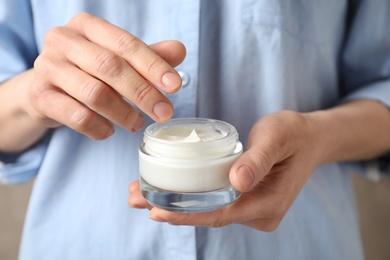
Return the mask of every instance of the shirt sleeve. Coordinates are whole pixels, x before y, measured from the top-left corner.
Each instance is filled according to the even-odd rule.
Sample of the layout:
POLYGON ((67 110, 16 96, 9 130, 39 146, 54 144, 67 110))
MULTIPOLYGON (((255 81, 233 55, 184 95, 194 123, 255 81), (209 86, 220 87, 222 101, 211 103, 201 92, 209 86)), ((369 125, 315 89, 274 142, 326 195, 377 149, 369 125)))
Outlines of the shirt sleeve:
MULTIPOLYGON (((386 0, 350 0, 350 5, 347 22, 347 34, 345 39, 345 43, 341 59, 341 67, 342 93, 344 96, 344 101, 359 99, 373 99, 381 102, 390 108, 390 35, 389 31, 390 21, 390 1, 386 0)), ((390 175, 390 153, 372 162, 363 162, 365 173, 375 179, 379 173, 390 175)))
POLYGON ((2 82, 13 76, 26 70, 32 67, 34 61, 38 54, 38 53, 35 41, 33 24, 31 7, 29 1, 25 0, 1 0, 0 5, 0 82, 2 82))
MULTIPOLYGON (((30 2, 26 0, 0 0, 0 82, 3 82, 12 77, 32 67, 34 61, 38 54, 35 42, 32 14, 30 2)), ((39 168, 45 152, 47 143, 43 139, 40 143, 19 154, 10 154, 0 153, 0 182, 16 184, 25 182, 35 176, 39 168)))
POLYGON ((21 184, 26 182, 30 180, 36 176, 42 163, 50 138, 49 134, 34 146, 27 150, 19 154, 10 154, 0 153, 0 183, 7 184, 21 184))

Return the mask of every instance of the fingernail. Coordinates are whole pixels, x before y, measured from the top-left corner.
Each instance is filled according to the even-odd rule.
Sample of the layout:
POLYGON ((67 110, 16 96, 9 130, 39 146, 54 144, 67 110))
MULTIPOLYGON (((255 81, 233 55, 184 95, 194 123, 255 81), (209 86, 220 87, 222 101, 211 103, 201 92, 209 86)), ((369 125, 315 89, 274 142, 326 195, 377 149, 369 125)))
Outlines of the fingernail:
POLYGON ((239 182, 245 187, 248 188, 253 184, 254 180, 254 174, 250 167, 246 166, 248 165, 243 165, 238 169, 237 173, 239 182))
POLYGON ((173 112, 172 109, 171 105, 166 102, 162 101, 157 103, 156 103, 153 109, 153 113, 156 115, 160 122, 161 121, 166 121, 171 118, 173 112))
POLYGON ((142 115, 140 113, 137 120, 135 123, 130 129, 131 132, 135 132, 138 131, 143 128, 144 124, 144 119, 142 115))
POLYGON ((179 89, 182 83, 181 78, 177 75, 171 72, 168 72, 163 75, 162 80, 163 85, 170 90, 174 90, 179 89))

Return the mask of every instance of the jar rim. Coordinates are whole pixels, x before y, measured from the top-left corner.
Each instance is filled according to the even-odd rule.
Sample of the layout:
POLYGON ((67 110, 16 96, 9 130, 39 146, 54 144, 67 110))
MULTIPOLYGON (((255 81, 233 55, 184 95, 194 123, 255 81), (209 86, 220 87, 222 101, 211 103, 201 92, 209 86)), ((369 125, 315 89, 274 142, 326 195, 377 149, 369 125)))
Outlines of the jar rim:
POLYGON ((145 129, 144 136, 145 150, 150 154, 157 157, 182 158, 216 158, 226 156, 234 151, 238 138, 238 134, 236 128, 229 123, 220 120, 204 118, 176 118, 164 123, 155 123, 149 126, 145 129), (210 129, 216 133, 220 133, 222 137, 209 140, 204 140, 197 142, 187 142, 172 140, 168 140, 160 138, 155 135, 159 130, 173 128, 189 127, 184 129, 187 131, 192 128, 201 129, 208 131, 210 129))
POLYGON ((179 125, 181 126, 186 125, 190 126, 191 125, 196 125, 207 126, 210 128, 214 128, 217 132, 222 133, 221 137, 213 140, 205 141, 206 142, 214 142, 234 136, 238 139, 238 134, 236 128, 231 124, 221 120, 206 118, 175 118, 163 123, 154 123, 150 125, 145 129, 144 133, 144 137, 149 138, 158 142, 164 143, 187 144, 188 146, 188 143, 162 139, 155 136, 156 131, 165 128, 174 127, 179 125))

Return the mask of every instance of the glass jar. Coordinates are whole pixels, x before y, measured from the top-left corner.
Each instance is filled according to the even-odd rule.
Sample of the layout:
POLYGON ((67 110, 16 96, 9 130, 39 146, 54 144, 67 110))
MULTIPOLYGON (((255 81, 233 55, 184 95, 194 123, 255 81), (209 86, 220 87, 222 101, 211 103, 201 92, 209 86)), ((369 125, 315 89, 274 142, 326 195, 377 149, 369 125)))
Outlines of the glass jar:
POLYGON ((139 149, 139 158, 141 189, 142 194, 149 203, 158 207, 173 211, 184 212, 202 212, 214 210, 228 205, 238 198, 240 193, 233 188, 229 181, 229 174, 230 168, 243 151, 243 147, 238 138, 238 134, 234 126, 219 120, 199 118, 182 118, 171 120, 162 124, 155 123, 147 127, 144 133, 144 140, 139 149))

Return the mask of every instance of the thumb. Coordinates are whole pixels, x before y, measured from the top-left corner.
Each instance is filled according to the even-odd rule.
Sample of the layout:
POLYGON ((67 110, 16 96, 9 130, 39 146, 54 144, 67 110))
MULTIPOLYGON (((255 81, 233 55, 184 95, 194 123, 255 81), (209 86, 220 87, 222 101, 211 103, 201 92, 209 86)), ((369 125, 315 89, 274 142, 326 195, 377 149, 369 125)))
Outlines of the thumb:
POLYGON ((236 161, 231 168, 229 177, 231 183, 236 190, 243 192, 247 192, 253 189, 271 170, 274 165, 277 161, 277 154, 274 149, 272 143, 263 141, 256 144, 252 144, 248 143, 248 150, 241 155, 236 161))
POLYGON ((181 42, 173 40, 168 40, 149 45, 149 46, 154 52, 160 56, 173 67, 175 67, 181 63, 184 59, 186 55, 186 48, 181 42))

